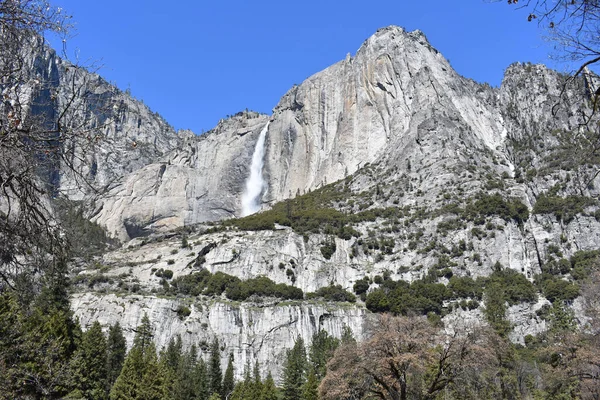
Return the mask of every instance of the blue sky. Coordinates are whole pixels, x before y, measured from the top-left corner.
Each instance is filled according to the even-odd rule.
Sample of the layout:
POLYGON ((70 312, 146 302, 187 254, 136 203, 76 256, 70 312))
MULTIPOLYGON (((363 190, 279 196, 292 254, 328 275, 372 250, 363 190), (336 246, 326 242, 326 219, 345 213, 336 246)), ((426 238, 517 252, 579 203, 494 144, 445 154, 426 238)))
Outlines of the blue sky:
POLYGON ((544 63, 565 71, 567 67, 553 63, 547 57, 552 50, 542 39, 542 32, 535 23, 527 23, 525 10, 516 10, 504 1, 480 0, 456 1, 445 0, 335 1, 322 0, 284 1, 240 1, 174 0, 169 2, 154 0, 104 0, 97 2, 86 0, 53 0, 54 4, 63 8, 72 15, 77 28, 66 44, 69 57, 88 64, 101 65, 99 73, 122 89, 130 89, 134 97, 142 100, 177 129, 186 128, 199 133, 215 126, 219 119, 247 108, 269 114, 284 93, 294 84, 298 84, 311 75, 342 59, 349 53, 353 55, 363 42, 379 28, 392 24, 402 26, 409 30, 420 29, 461 75, 499 86, 506 66, 516 61, 544 63))

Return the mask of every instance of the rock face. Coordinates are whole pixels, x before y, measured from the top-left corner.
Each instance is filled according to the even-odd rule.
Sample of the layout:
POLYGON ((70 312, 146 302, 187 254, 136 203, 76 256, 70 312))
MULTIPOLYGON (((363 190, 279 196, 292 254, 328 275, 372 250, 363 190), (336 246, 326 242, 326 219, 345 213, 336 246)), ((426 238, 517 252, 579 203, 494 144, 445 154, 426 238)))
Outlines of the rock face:
POLYGON ((96 200, 92 220, 108 228, 109 232, 122 240, 144 235, 157 230, 166 230, 205 221, 213 221, 236 216, 240 207, 240 200, 246 179, 255 142, 260 132, 268 120, 267 116, 254 113, 244 112, 222 122, 214 129, 201 137, 189 136, 177 150, 170 153, 160 160, 122 178, 96 200))
POLYGON ((45 126, 50 130, 56 130, 64 142, 62 153, 55 170, 48 171, 50 180, 57 190, 72 199, 81 200, 86 194, 101 191, 119 177, 138 170, 158 158, 164 153, 177 148, 181 142, 181 138, 165 120, 142 103, 107 82, 97 74, 63 60, 40 39, 33 38, 29 47, 23 49, 24 71, 23 82, 18 82, 18 92, 9 87, 2 87, 3 94, 15 108, 18 104, 22 121, 31 121, 45 126))
MULTIPOLYGON (((380 30, 363 44, 356 54, 309 78, 299 86, 292 88, 275 108, 267 136, 265 167, 267 186, 262 198, 266 205, 335 181, 355 172, 362 166, 388 156, 403 163, 412 158, 418 162, 431 153, 439 150, 441 127, 449 138, 471 130, 469 135, 460 135, 464 142, 496 152, 502 146, 505 136, 499 111, 495 106, 496 94, 494 90, 460 77, 438 51, 433 48, 420 31, 408 33, 398 26, 380 30)), ((227 171, 227 175, 218 175, 227 181, 223 188, 207 193, 210 200, 187 195, 188 209, 202 208, 206 202, 239 197, 249 165, 248 153, 257 139, 257 126, 245 140, 230 140, 256 116, 243 114, 205 135, 212 145, 206 157, 213 162, 211 170, 196 171, 197 176, 214 175, 216 171, 227 171)), ((133 193, 126 187, 119 187, 101 199, 105 211, 94 220, 122 239, 126 230, 121 225, 127 225, 132 206, 123 207, 120 203, 136 204, 126 197, 138 197, 140 193, 133 193)), ((208 210, 195 213, 184 223, 196 223, 240 214, 240 202, 230 201, 224 212, 212 213, 208 210)), ((148 178, 145 170, 129 178, 136 182, 148 178)), ((138 220, 143 229, 155 222, 151 217, 138 220)), ((457 155, 450 148, 444 151, 450 157, 457 155)), ((177 151, 170 158, 186 158, 177 151)), ((452 147, 456 141, 449 141, 452 147)))
MULTIPOLYGON (((515 65, 510 67, 501 88, 497 89, 468 80, 458 75, 440 53, 430 45, 421 31, 409 32, 393 26, 380 30, 363 44, 356 54, 311 77, 285 94, 273 112, 267 136, 264 174, 267 184, 262 196, 264 207, 349 176, 365 166, 376 163, 397 172, 419 177, 420 189, 428 194, 423 200, 427 202, 455 175, 455 169, 484 160, 494 163, 497 172, 515 173, 513 142, 529 137, 543 127, 551 130, 574 128, 580 118, 575 112, 577 101, 562 109, 558 120, 552 116, 552 107, 559 99, 564 77, 541 66, 515 65)), ((175 227, 241 215, 240 195, 249 172, 250 158, 259 133, 268 118, 251 113, 240 113, 200 138, 193 138, 159 162, 125 177, 107 193, 97 199, 94 220, 122 240, 145 234, 158 227, 175 227)), ((524 187, 515 187, 515 194, 525 198, 524 187)), ((573 93, 566 91, 562 97, 572 101, 573 93)))
MULTIPOLYGON (((351 291, 355 282, 367 277, 372 291, 382 285, 383 277, 410 281, 426 277, 432 271, 446 271, 435 282, 448 284, 449 276, 486 277, 496 269, 511 268, 531 280, 547 264, 572 255, 579 250, 596 250, 600 241, 600 214, 596 200, 600 183, 599 160, 585 143, 585 129, 581 131, 587 91, 583 78, 565 87, 566 77, 539 65, 515 64, 509 67, 499 89, 460 77, 419 31, 407 32, 395 26, 379 30, 354 55, 313 76, 284 95, 271 117, 245 111, 219 123, 215 129, 200 137, 188 135, 177 148, 112 181, 107 191, 92 198, 92 219, 126 244, 121 249, 104 255, 97 264, 78 271, 80 276, 99 274, 103 280, 122 280, 117 297, 114 282, 100 287, 96 292, 74 294, 74 307, 84 326, 98 317, 104 324, 119 320, 128 328, 135 327, 145 309, 155 323, 159 347, 178 332, 187 344, 218 336, 241 364, 255 356, 262 362, 275 360, 273 372, 278 374, 285 348, 290 347, 298 333, 307 341, 319 326, 339 336, 341 323, 347 323, 359 338, 366 333, 364 322, 372 318, 360 301, 355 305, 263 303, 233 304, 223 300, 163 299, 152 296, 166 284, 154 272, 169 269, 175 278, 203 269, 230 274, 243 279, 265 276, 278 283, 293 284, 307 293, 334 284, 351 291), (327 231, 318 226, 296 231, 291 227, 266 224, 251 232, 229 225, 210 229, 200 223, 240 216, 242 195, 259 134, 268 122, 263 173, 266 183, 261 199, 265 211, 277 202, 306 193, 311 205, 322 200, 341 222, 327 231), (175 310, 182 304, 190 307, 191 314, 180 319, 175 310), (345 227, 353 228, 352 234, 342 235, 345 227)), ((541 296, 537 303, 512 305, 507 314, 514 326, 511 337, 515 342, 547 328, 538 311, 549 302, 541 296)), ((443 318, 450 330, 460 320, 482 321, 482 307, 467 312, 447 303, 449 314, 443 318)), ((135 167, 120 165, 119 174, 135 167)), ((288 208, 288 223, 297 216, 288 208)), ((170 139, 155 149, 169 148, 170 139)))
POLYGON ((204 303, 188 304, 191 313, 184 317, 178 317, 176 310, 182 303, 178 301, 145 296, 133 296, 100 295, 89 293, 75 295, 72 299, 72 307, 81 324, 85 329, 97 320, 104 326, 109 326, 118 321, 124 330, 129 346, 131 346, 134 334, 133 330, 139 325, 145 313, 154 322, 154 340, 159 349, 166 345, 175 335, 181 335, 182 342, 186 348, 193 344, 199 345, 202 356, 208 358, 210 342, 216 337, 221 345, 223 368, 225 367, 229 354, 233 353, 236 364, 236 379, 243 379, 243 366, 259 361, 264 375, 271 371, 277 382, 285 359, 285 350, 292 348, 298 336, 309 344, 313 335, 320 329, 324 329, 335 337, 341 337, 343 325, 350 327, 358 340, 364 338, 365 326, 368 320, 365 310, 358 307, 303 303, 277 304, 238 304, 215 301, 204 303))

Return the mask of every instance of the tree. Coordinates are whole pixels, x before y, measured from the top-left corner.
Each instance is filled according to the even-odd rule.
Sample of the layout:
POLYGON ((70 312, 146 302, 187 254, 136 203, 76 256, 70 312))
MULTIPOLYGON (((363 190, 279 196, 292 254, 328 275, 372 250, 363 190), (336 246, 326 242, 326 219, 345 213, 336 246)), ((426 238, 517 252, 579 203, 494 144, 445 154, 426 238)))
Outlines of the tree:
POLYGON ((540 25, 546 28, 550 38, 554 40, 559 50, 557 57, 573 61, 577 61, 581 64, 575 75, 581 74, 585 67, 600 62, 600 32, 598 28, 600 21, 600 3, 596 0, 558 0, 554 1, 542 0, 529 0, 523 1, 509 0, 508 3, 520 8, 525 8, 529 11, 528 22, 538 21, 540 25))
MULTIPOLYGON (((209 388, 207 372, 207 368, 205 362, 200 357, 197 361, 193 369, 192 378, 191 378, 193 385, 193 391, 195 395, 195 399, 205 399, 209 397, 209 388)), ((195 345, 191 348, 194 349, 195 345)))
POLYGON ((292 349, 287 351, 283 372, 283 398, 286 400, 294 400, 302 398, 302 389, 306 379, 307 361, 306 352, 303 339, 299 336, 298 336, 292 349))
POLYGON ((107 343, 107 362, 108 384, 110 388, 113 385, 120 373, 124 362, 127 349, 126 341, 121 327, 118 321, 109 328, 107 343))
POLYGON ((69 393, 70 372, 69 361, 76 349, 76 344, 80 334, 80 328, 73 320, 68 304, 48 302, 42 295, 29 307, 24 308, 15 292, 0 293, 0 387, 5 398, 58 398, 69 393))
POLYGON ((306 382, 304 384, 302 390, 302 400, 318 400, 318 393, 319 379, 315 373, 314 369, 311 369, 307 376, 306 382))
POLYGON ((374 333, 371 339, 359 344, 350 342, 337 349, 334 356, 328 365, 327 375, 319 387, 319 394, 321 399, 373 398, 403 400, 414 398, 433 399, 448 390, 452 390, 453 384, 472 373, 471 368, 492 357, 484 351, 481 338, 474 335, 468 330, 449 334, 432 325, 425 317, 394 317, 385 314, 373 329, 374 333))
POLYGON ((262 400, 275 400, 279 398, 278 391, 273 378, 271 372, 269 372, 264 382, 261 393, 260 398, 262 400))
POLYGON ((214 337, 211 347, 208 368, 208 375, 209 393, 212 395, 217 394, 219 397, 222 392, 222 376, 220 351, 218 339, 214 337))
MULTIPOLYGON (((52 58, 44 40, 44 34, 53 33, 65 38, 70 27, 69 16, 46 0, 0 1, 0 89, 2 96, 0 103, 0 231, 0 278, 2 289, 37 294, 47 279, 63 279, 69 252, 69 245, 54 211, 51 199, 57 197, 61 170, 79 174, 74 164, 80 158, 64 150, 67 145, 83 151, 95 145, 100 138, 100 129, 83 128, 88 120, 83 99, 92 94, 98 84, 80 67, 71 63, 64 70, 64 82, 69 81, 68 85, 59 86, 58 73, 39 63, 52 58)), ((107 107, 100 103, 96 105, 99 110, 107 107)))
POLYGON ((158 362, 155 345, 152 339, 152 327, 147 314, 144 314, 140 325, 137 327, 133 345, 124 362, 122 370, 111 390, 110 395, 111 400, 152 399, 169 399, 168 387, 168 383, 165 379, 166 373, 163 368, 158 362))
POLYGON ((485 307, 484 314, 491 327, 502 336, 507 336, 511 328, 510 322, 506 318, 506 302, 504 290, 500 282, 492 281, 487 284, 484 299, 485 307))
POLYGON ((235 386, 234 375, 234 365, 233 367, 234 358, 233 353, 230 353, 225 373, 223 378, 221 395, 223 399, 227 399, 230 394, 232 393, 235 386))
POLYGON ((329 335, 327 331, 321 329, 313 335, 309 353, 310 368, 317 381, 319 381, 325 376, 326 370, 326 365, 330 358, 332 357, 335 350, 339 345, 340 341, 337 339, 329 335))
POLYGON ((72 371, 71 375, 74 385, 81 396, 88 399, 99 400, 108 398, 108 381, 107 358, 107 342, 99 322, 95 321, 90 328, 83 335, 81 343, 74 356, 71 362, 72 366, 72 371))

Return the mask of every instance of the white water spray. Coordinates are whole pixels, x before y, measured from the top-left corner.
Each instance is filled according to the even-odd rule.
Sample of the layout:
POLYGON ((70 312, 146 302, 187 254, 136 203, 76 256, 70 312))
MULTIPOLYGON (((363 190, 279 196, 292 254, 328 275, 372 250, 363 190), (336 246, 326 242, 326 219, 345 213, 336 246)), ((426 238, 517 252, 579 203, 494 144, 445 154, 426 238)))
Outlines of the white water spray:
POLYGON ((268 130, 270 120, 261 131, 253 153, 250 174, 246 182, 246 189, 242 196, 242 216, 246 216, 257 212, 260 208, 260 197, 264 187, 265 183, 262 175, 262 171, 264 163, 265 143, 266 134, 268 130))

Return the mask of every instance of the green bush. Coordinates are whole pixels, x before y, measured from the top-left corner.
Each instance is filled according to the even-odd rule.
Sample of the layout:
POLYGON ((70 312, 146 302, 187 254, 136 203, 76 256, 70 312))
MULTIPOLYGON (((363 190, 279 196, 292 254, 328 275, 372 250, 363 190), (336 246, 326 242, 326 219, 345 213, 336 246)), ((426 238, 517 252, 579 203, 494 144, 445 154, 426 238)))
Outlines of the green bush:
POLYGON ((328 301, 341 302, 350 302, 354 303, 356 300, 356 296, 342 288, 341 285, 332 285, 320 288, 315 292, 307 293, 307 299, 322 298, 328 301))
POLYGON ((570 259, 570 263, 572 268, 571 275, 575 280, 579 281, 583 281, 587 279, 594 270, 597 270, 600 263, 600 250, 593 250, 591 251, 579 251, 573 254, 573 255, 570 259))
POLYGON ((364 278, 358 280, 354 283, 353 288, 354 293, 358 295, 360 295, 367 292, 370 286, 370 282, 368 277, 364 277, 364 278))
POLYGON ((567 224, 572 221, 577 214, 583 213, 585 207, 596 204, 596 201, 587 197, 577 196, 557 197, 559 196, 548 194, 542 194, 538 197, 533 210, 533 214, 553 214, 557 219, 557 220, 567 224))
POLYGON ((548 300, 553 303, 558 300, 561 301, 571 301, 579 296, 579 286, 576 284, 552 275, 545 273, 536 276, 535 280, 537 285, 548 300))
POLYGON ((322 245, 320 248, 321 253, 325 259, 330 259, 335 252, 336 250, 336 245, 334 241, 332 240, 322 245))
POLYGON ((505 300, 510 305, 515 305, 522 302, 533 302, 537 301, 537 291, 535 286, 522 274, 516 271, 509 269, 504 269, 499 265, 496 270, 486 280, 485 285, 496 284, 503 291, 505 300))
POLYGON ((191 310, 186 306, 182 305, 179 305, 176 310, 176 312, 180 320, 182 320, 189 316, 191 314, 191 310))
POLYGON ((254 295, 261 296, 275 297, 285 299, 303 299, 303 291, 298 288, 284 284, 277 284, 266 277, 258 277, 243 281, 236 277, 220 272, 213 274, 206 270, 202 270, 185 276, 181 276, 173 280, 167 291, 174 294, 181 294, 193 296, 203 295, 210 296, 219 296, 224 293, 227 298, 237 301, 243 301, 254 295))

